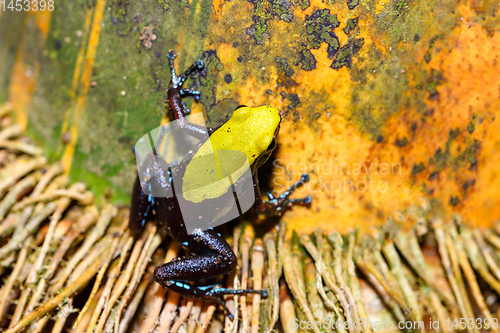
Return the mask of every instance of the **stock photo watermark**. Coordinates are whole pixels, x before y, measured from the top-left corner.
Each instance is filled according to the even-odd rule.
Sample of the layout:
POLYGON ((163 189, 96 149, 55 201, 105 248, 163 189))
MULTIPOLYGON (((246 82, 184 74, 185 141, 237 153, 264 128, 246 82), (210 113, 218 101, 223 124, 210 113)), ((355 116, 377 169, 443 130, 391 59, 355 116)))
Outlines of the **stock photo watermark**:
POLYGON ((274 188, 284 188, 283 183, 287 174, 300 173, 309 173, 318 175, 318 179, 317 183, 311 182, 303 186, 298 192, 302 191, 311 193, 320 190, 332 195, 336 193, 372 192, 385 193, 389 190, 389 185, 385 178, 395 175, 401 175, 401 163, 388 163, 376 161, 371 163, 353 163, 341 162, 336 159, 331 159, 327 162, 323 163, 292 163, 284 164, 283 159, 277 159, 272 163, 276 170, 273 182, 274 188))
POLYGON ((339 329, 350 330, 365 329, 370 328, 371 330, 378 329, 421 330, 427 329, 430 330, 439 330, 444 328, 449 331, 456 330, 475 330, 490 329, 497 330, 499 327, 499 319, 495 318, 491 319, 487 318, 461 318, 447 319, 443 320, 430 318, 428 320, 412 321, 371 320, 364 318, 360 318, 356 320, 345 321, 341 320, 335 320, 331 317, 327 317, 322 320, 310 321, 300 320, 297 318, 292 319, 289 326, 293 329, 324 330, 339 329))

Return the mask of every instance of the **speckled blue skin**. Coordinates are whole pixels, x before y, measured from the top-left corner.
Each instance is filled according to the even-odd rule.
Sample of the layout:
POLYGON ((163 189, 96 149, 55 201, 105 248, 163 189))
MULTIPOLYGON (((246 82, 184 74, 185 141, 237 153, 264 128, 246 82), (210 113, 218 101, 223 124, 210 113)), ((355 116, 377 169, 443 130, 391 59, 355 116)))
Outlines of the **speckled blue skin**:
MULTIPOLYGON (((266 290, 235 290, 223 288, 219 285, 209 285, 201 286, 188 283, 188 281, 208 280, 229 273, 237 267, 237 258, 229 245, 221 235, 212 229, 204 230, 197 230, 192 234, 188 234, 185 227, 177 197, 155 197, 151 195, 146 195, 142 189, 139 176, 137 176, 132 193, 129 228, 136 233, 140 232, 147 221, 151 219, 154 212, 158 221, 179 244, 196 255, 175 259, 156 268, 154 272, 155 281, 175 292, 193 298, 217 302, 223 307, 229 317, 233 317, 225 305, 222 296, 228 294, 236 294, 259 293, 264 297, 268 296, 266 290)), ((170 51, 168 57, 172 72, 172 76, 167 93, 167 100, 172 120, 179 120, 177 130, 181 130, 197 138, 203 138, 212 133, 214 129, 206 128, 183 121, 189 112, 181 101, 182 96, 193 96, 198 100, 199 92, 187 89, 180 89, 189 74, 203 68, 203 63, 200 59, 183 74, 177 77, 173 65, 174 53, 170 51)), ((254 178, 254 190, 255 200, 254 209, 257 214, 263 214, 267 216, 280 216, 284 211, 295 203, 308 204, 312 200, 309 196, 302 199, 288 199, 289 194, 298 186, 308 180, 308 176, 304 174, 301 179, 287 191, 277 198, 268 193, 270 201, 262 201, 256 174, 257 165, 251 165, 254 178)), ((172 171, 165 164, 156 169, 166 170, 164 175, 153 175, 145 186, 156 186, 161 176, 165 179, 172 179, 172 172, 180 172, 182 176, 189 159, 195 154, 194 150, 185 160, 180 162, 178 167, 172 171)), ((165 163, 148 156, 143 166, 139 172, 143 172, 154 163, 165 163)), ((193 204, 193 210, 202 216, 207 203, 200 205, 193 204)), ((225 195, 234 199, 233 193, 231 189, 225 195)), ((266 153, 270 154, 275 145, 275 139, 274 142, 266 153)))

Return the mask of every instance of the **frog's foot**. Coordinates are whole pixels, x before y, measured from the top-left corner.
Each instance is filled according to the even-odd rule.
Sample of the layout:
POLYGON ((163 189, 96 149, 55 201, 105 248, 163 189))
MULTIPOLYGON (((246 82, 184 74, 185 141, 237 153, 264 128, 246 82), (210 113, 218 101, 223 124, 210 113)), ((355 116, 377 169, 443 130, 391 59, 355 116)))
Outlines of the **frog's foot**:
POLYGON ((214 302, 222 306, 226 315, 232 320, 235 318, 228 308, 223 298, 224 295, 235 295, 258 294, 265 298, 266 298, 268 294, 267 290, 239 289, 227 289, 219 285, 197 286, 179 281, 158 281, 162 286, 177 293, 191 298, 214 302))
MULTIPOLYGON (((173 50, 170 50, 167 55, 169 61, 169 65, 171 72, 171 80, 173 84, 174 88, 181 88, 184 83, 189 76, 191 74, 196 71, 201 71, 204 67, 204 63, 202 60, 198 60, 189 67, 185 72, 178 76, 177 76, 174 65, 175 53, 173 50)), ((193 91, 194 93, 190 95, 194 95, 196 99, 196 91, 193 91)), ((186 89, 184 90, 190 91, 190 89, 186 89)), ((183 94, 181 91, 181 96, 183 94)), ((199 91, 197 95, 199 96, 199 91)))
MULTIPOLYGON (((180 96, 182 97, 189 96, 193 96, 196 102, 200 100, 200 92, 192 89, 183 89, 181 90, 180 91, 180 96)), ((181 102, 184 112, 185 115, 189 115, 191 112, 191 111, 182 100, 181 102)))
MULTIPOLYGON (((286 206, 292 204, 298 203, 307 204, 311 203, 311 196, 307 196, 303 198, 297 199, 288 199, 291 194, 295 191, 297 187, 302 186, 305 182, 309 181, 309 175, 305 173, 304 173, 298 181, 296 182, 277 198, 270 198, 271 201, 275 200, 281 206, 286 206)), ((270 194, 268 191, 268 195, 270 194)))
POLYGON ((200 99, 200 92, 196 90, 190 89, 184 89, 180 90, 180 95, 181 97, 188 96, 193 96, 196 101, 199 101, 200 99))
POLYGON ((256 212, 259 214, 263 214, 269 216, 279 216, 283 214, 285 210, 295 205, 307 205, 311 203, 312 199, 310 195, 303 198, 293 199, 289 199, 289 197, 296 189, 298 187, 302 185, 309 180, 309 175, 304 173, 298 181, 296 182, 277 198, 269 191, 265 192, 270 200, 266 202, 263 201, 256 205, 256 212))
POLYGON ((192 111, 188 108, 187 107, 185 103, 183 102, 185 101, 181 101, 182 106, 184 111, 184 115, 189 115, 191 112, 192 111))
POLYGON ((262 290, 244 289, 229 289, 223 288, 219 286, 218 288, 214 288, 210 293, 209 297, 213 297, 214 301, 222 306, 226 315, 227 315, 230 320, 234 320, 234 316, 227 307, 222 297, 224 295, 237 295, 256 294, 260 294, 262 298, 266 298, 268 294, 267 290, 263 289, 262 290))
POLYGON ((266 290, 236 290, 223 288, 219 285, 197 285, 197 281, 217 278, 226 274, 234 270, 237 265, 237 258, 229 245, 220 234, 210 229, 202 231, 198 229, 191 235, 184 235, 178 234, 177 241, 194 253, 204 253, 182 258, 177 258, 156 268, 154 272, 154 279, 164 287, 185 296, 193 298, 216 302, 221 305, 228 311, 224 304, 222 297, 225 295, 238 295, 252 293, 258 293, 264 297, 268 295, 266 290), (187 283, 187 281, 193 281, 193 283, 187 283))
MULTIPOLYGON (((154 272, 155 281, 162 285, 163 287, 185 296, 221 304, 229 318, 233 320, 233 316, 227 307, 222 297, 226 295, 260 294, 263 297, 267 297, 267 290, 239 289, 227 289, 217 284, 216 285, 200 286, 196 285, 196 281, 227 273, 236 268, 236 258, 233 253, 222 251, 226 255, 208 255, 196 256, 185 258, 178 258, 171 261, 156 268, 154 272), (185 281, 194 281, 194 284, 188 283, 185 281)), ((226 246, 230 249, 226 242, 217 245, 223 248, 226 246)))

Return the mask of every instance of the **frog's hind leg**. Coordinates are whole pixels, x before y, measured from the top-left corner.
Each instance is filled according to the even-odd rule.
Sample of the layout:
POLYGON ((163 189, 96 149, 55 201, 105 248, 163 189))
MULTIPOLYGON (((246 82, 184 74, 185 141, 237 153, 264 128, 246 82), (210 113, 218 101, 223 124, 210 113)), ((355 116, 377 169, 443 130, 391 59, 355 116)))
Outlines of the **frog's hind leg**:
POLYGON ((238 290, 222 288, 220 285, 211 285, 205 286, 187 283, 187 281, 197 281, 211 279, 230 272, 236 268, 237 264, 237 258, 228 243, 218 234, 212 230, 196 231, 191 235, 182 235, 181 239, 177 237, 177 240, 194 252, 202 254, 189 257, 175 259, 156 268, 154 272, 154 279, 163 286, 177 293, 193 298, 216 302, 224 307, 224 309, 230 318, 232 317, 227 308, 222 297, 225 295, 239 295, 253 293, 257 293, 265 297, 267 296, 267 290, 250 290, 252 289, 238 290))

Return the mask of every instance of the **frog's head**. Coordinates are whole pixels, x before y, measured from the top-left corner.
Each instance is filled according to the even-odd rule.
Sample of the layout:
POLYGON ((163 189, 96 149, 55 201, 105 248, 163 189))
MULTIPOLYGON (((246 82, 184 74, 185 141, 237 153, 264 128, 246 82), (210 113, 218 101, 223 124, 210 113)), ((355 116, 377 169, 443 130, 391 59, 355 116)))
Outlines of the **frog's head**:
POLYGON ((242 152, 246 154, 249 164, 255 168, 261 166, 267 159, 276 145, 276 138, 278 134, 281 119, 281 115, 277 108, 268 105, 251 108, 253 107, 241 106, 237 107, 228 121, 219 128, 211 135, 210 140, 214 150, 233 150, 242 152))
POLYGON ((253 108, 242 105, 238 107, 233 113, 229 121, 224 125, 234 129, 233 133, 239 144, 238 147, 234 146, 232 148, 246 153, 249 162, 255 169, 264 164, 275 148, 281 120, 281 116, 279 110, 275 107, 266 105, 253 108))
POLYGON ((277 108, 270 106, 263 106, 255 108, 252 117, 258 117, 261 122, 257 124, 259 128, 257 132, 257 138, 260 138, 261 142, 259 153, 254 163, 253 162, 254 169, 256 169, 263 165, 268 159, 276 147, 277 145, 277 139, 279 132, 281 120, 281 114, 277 108))

